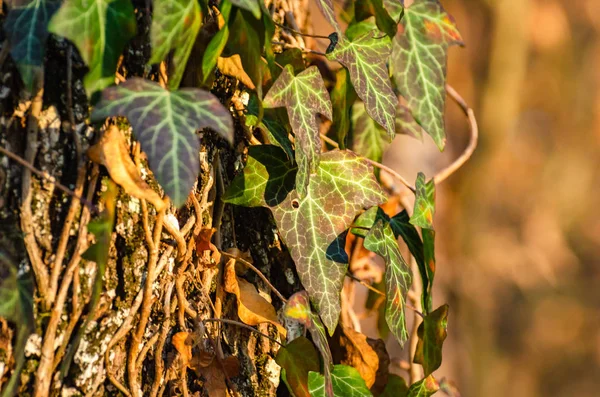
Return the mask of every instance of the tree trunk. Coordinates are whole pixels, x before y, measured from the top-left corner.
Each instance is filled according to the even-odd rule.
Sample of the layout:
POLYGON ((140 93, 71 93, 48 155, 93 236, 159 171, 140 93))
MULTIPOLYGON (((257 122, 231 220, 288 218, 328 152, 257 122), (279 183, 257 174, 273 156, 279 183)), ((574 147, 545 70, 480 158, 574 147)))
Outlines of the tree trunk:
MULTIPOLYGON (((56 184, 0 154, 0 249, 22 273, 30 272, 34 281, 34 328, 27 342, 25 363, 21 373, 19 395, 207 395, 211 389, 215 395, 274 396, 279 384, 279 369, 273 358, 279 346, 267 338, 236 325, 200 321, 216 317, 237 319, 236 297, 223 291, 220 271, 224 263, 214 263, 214 255, 196 251, 196 241, 209 229, 216 229, 212 242, 221 250, 237 247, 242 252, 248 251, 253 262, 285 296, 300 288, 291 257, 279 242, 270 210, 224 206, 219 196, 242 166, 248 137, 241 120, 236 123, 236 144, 230 149, 207 132, 202 139, 202 173, 185 206, 177 211, 171 208, 164 219, 158 219, 154 207, 119 190, 115 224, 111 239, 110 258, 104 275, 102 292, 96 310, 90 312, 88 306, 97 265, 81 257, 93 240, 86 227, 96 215, 82 201, 59 190, 56 184), (187 369, 171 338, 179 332, 187 332, 193 342, 192 355, 202 352, 212 360, 187 369), (61 376, 61 366, 88 316, 92 315, 66 375, 61 376), (226 378, 226 390, 216 386, 230 355, 239 360, 239 372, 226 378), (160 221, 171 224, 155 239, 153 234, 160 221), (182 234, 168 232, 177 221, 182 234)), ((16 67, 7 53, 5 38, 0 57, 0 146, 16 154, 96 206, 109 178, 106 169, 89 161, 85 153, 105 129, 87 124, 89 104, 82 82, 87 70, 75 48, 67 41, 50 35, 45 60, 43 86, 31 100, 24 100, 16 67)), ((137 2, 138 34, 125 50, 118 72, 123 77, 141 76, 159 81, 160 68, 145 69, 150 56, 148 9, 145 2, 137 2)), ((5 386, 15 367, 10 340, 16 332, 2 320, 0 332, 1 383, 5 386)), ((239 93, 235 79, 219 76, 211 89, 225 104, 239 93)), ((280 311, 282 304, 258 276, 250 272, 244 276, 280 311)), ((306 0, 286 0, 286 7, 290 7, 302 29, 306 19, 306 0)), ((274 21, 282 23, 286 10, 278 0, 269 5, 274 21)), ((160 192, 142 157, 139 167, 147 182, 160 192)), ((272 325, 259 325, 258 330, 275 338, 278 332, 272 325)), ((129 138, 132 132, 122 119, 112 120, 129 138)), ((136 143, 128 138, 131 155, 135 158, 136 143)), ((195 72, 193 58, 188 65, 188 75, 195 72)), ((191 55, 201 60, 202 52, 191 55)))

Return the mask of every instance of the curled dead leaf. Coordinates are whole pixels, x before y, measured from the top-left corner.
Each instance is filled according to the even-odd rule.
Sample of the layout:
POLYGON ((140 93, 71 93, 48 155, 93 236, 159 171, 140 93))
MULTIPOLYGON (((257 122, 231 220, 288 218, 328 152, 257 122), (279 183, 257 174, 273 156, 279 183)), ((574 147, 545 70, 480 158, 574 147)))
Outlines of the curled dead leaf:
POLYGON ((156 207, 156 211, 160 212, 166 208, 167 204, 167 199, 163 200, 141 177, 138 170, 130 156, 128 148, 123 135, 117 127, 113 125, 106 130, 99 142, 89 148, 87 153, 89 158, 93 161, 106 167, 112 179, 125 190, 125 192, 137 198, 146 200, 156 207))
POLYGON ((243 67, 240 55, 235 54, 229 57, 219 57, 217 61, 217 66, 222 73, 228 76, 236 78, 249 88, 253 90, 255 89, 255 86, 251 79, 245 71, 243 67))
POLYGON ((375 382, 379 366, 379 358, 377 354, 367 341, 367 336, 347 327, 343 327, 340 339, 340 346, 343 351, 343 356, 340 362, 343 364, 349 365, 357 369, 369 389, 375 382))
POLYGON ((196 248, 197 252, 201 254, 206 251, 211 251, 211 255, 215 263, 219 263, 221 258, 221 254, 218 249, 211 241, 212 236, 216 230, 215 228, 206 228, 202 229, 196 239, 196 248))
POLYGON ((241 321, 248 325, 254 326, 258 324, 267 322, 275 325, 282 336, 286 337, 286 330, 279 322, 274 307, 264 298, 259 294, 255 286, 241 278, 237 277, 235 270, 235 259, 229 259, 225 265, 224 278, 224 290, 237 296, 238 308, 238 315, 241 321))
POLYGON ((191 335, 187 332, 179 332, 174 334, 172 338, 172 344, 180 355, 181 361, 184 366, 187 367, 189 366, 192 359, 192 349, 193 341, 191 335))

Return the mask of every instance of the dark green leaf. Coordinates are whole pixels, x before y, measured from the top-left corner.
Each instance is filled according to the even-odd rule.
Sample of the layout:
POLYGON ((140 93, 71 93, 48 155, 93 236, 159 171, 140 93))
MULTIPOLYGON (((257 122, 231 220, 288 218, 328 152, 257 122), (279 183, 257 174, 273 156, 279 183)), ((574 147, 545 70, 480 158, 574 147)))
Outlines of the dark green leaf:
POLYGON ((48 22, 60 5, 59 1, 45 0, 23 0, 14 2, 8 14, 4 23, 4 30, 7 35, 10 47, 10 52, 13 59, 17 64, 20 73, 25 86, 29 91, 33 90, 35 76, 41 69, 45 55, 46 41, 48 34, 48 22))
POLYGON ((320 134, 316 119, 317 112, 332 120, 332 107, 330 99, 317 66, 312 66, 295 76, 292 65, 286 65, 283 72, 275 82, 265 97, 263 104, 264 108, 286 107, 292 128, 295 135, 296 144, 295 159, 299 167, 296 179, 296 189, 302 198, 306 193, 311 174, 317 173, 321 148, 320 134))
POLYGON ((259 123, 259 115, 260 109, 257 96, 251 94, 247 109, 248 113, 246 116, 246 125, 259 128, 266 133, 269 143, 281 147, 287 155, 288 159, 293 160, 294 156, 294 152, 292 146, 289 136, 290 132, 289 127, 289 121, 285 109, 264 109, 262 118, 259 123))
POLYGON ((423 173, 419 173, 415 184, 416 190, 415 202, 413 214, 410 219, 410 223, 416 226, 418 226, 424 229, 433 229, 433 219, 435 212, 435 183, 433 179, 425 183, 425 176, 423 173))
POLYGON ((127 42, 136 34, 136 22, 133 7, 130 0, 98 0, 94 1, 80 0, 66 0, 51 20, 48 29, 52 33, 65 37, 74 43, 83 59, 90 69, 84 79, 84 84, 89 96, 114 83, 114 77, 118 60, 127 42))
POLYGON ((369 250, 376 253, 384 259, 386 264, 385 278, 386 290, 386 312, 385 317, 391 331, 402 347, 408 338, 405 316, 405 308, 406 296, 411 284, 411 277, 410 268, 402 256, 400 252, 396 238, 389 224, 381 220, 377 220, 375 224, 368 233, 364 241, 364 247, 369 250))
POLYGON ((309 293, 312 301, 322 318, 330 333, 334 332, 339 317, 340 309, 340 292, 347 268, 346 264, 337 263, 327 258, 327 249, 338 236, 349 227, 357 213, 363 208, 379 204, 386 199, 384 192, 373 176, 371 166, 353 153, 335 150, 323 154, 317 174, 311 177, 306 196, 301 199, 292 193, 280 204, 272 209, 283 240, 289 249, 294 260, 302 283, 309 293))
POLYGON ((406 9, 398 30, 398 34, 394 41, 394 48, 391 60, 393 76, 400 92, 406 99, 414 117, 428 134, 433 138, 439 149, 443 150, 445 143, 444 110, 445 104, 445 87, 447 55, 447 50, 450 45, 457 44, 462 45, 462 39, 451 16, 444 10, 438 0, 415 0, 413 4, 406 9))
POLYGON ((332 121, 333 121, 330 131, 334 133, 338 143, 341 149, 346 148, 347 144, 346 142, 348 133, 350 128, 350 115, 353 103, 355 102, 357 96, 351 84, 348 72, 346 68, 340 68, 336 73, 336 82, 331 92, 331 99, 333 111, 332 115, 333 117, 332 121))
POLYGON ((317 4, 319 7, 325 18, 334 28, 336 32, 337 32, 340 36, 342 32, 339 24, 336 18, 333 5, 332 0, 317 0, 317 4))
POLYGON ((150 167, 162 187, 177 207, 184 203, 197 178, 200 169, 198 156, 200 144, 195 130, 208 127, 216 131, 230 142, 233 142, 233 122, 229 112, 213 94, 199 89, 189 88, 171 92, 161 88, 158 84, 134 77, 117 86, 104 90, 100 101, 92 114, 92 119, 97 121, 112 116, 126 116, 133 127, 133 131, 149 161, 150 167))
POLYGON ((383 392, 379 397, 406 397, 408 392, 408 387, 405 380, 401 377, 397 375, 391 374, 388 377, 388 381, 385 388, 383 392))
POLYGON ((435 242, 435 231, 428 229, 422 229, 422 233, 424 249, 424 255, 425 267, 427 274, 427 288, 424 292, 425 308, 427 313, 432 310, 432 288, 436 269, 435 250, 434 244, 435 242))
POLYGON ((169 77, 168 84, 170 89, 178 89, 188 59, 199 31, 202 24, 202 16, 198 0, 154 0, 151 33, 152 56, 150 60, 152 64, 158 63, 164 60, 171 50, 175 50, 172 59, 173 72, 169 77))
POLYGON ((391 41, 388 36, 376 36, 379 31, 371 31, 358 37, 351 41, 347 39, 341 39, 334 51, 327 55, 328 59, 338 61, 349 70, 350 78, 358 96, 363 100, 368 114, 386 129, 390 140, 395 136, 395 117, 398 100, 392 89, 386 62, 392 51, 391 41))
MULTIPOLYGON (((359 372, 353 367, 345 365, 334 365, 333 370, 331 374, 333 390, 333 395, 341 397, 370 397, 372 394, 366 385, 359 372)), ((326 395, 325 388, 325 380, 323 376, 316 372, 310 372, 308 380, 309 390, 312 397, 321 397, 326 395)))
POLYGON ((355 17, 357 21, 361 21, 372 16, 375 17, 376 24, 379 29, 391 38, 395 37, 397 30, 397 19, 396 21, 392 18, 383 4, 382 0, 364 0, 355 2, 355 17))
POLYGON ((407 397, 427 397, 431 396, 436 393, 439 389, 439 384, 431 374, 429 376, 411 385, 408 392, 407 397))
POLYGON ((232 6, 230 1, 225 0, 220 3, 220 11, 225 23, 223 27, 215 34, 207 46, 203 55, 202 64, 202 74, 204 81, 207 81, 212 72, 216 66, 218 58, 220 57, 225 47, 229 37, 229 29, 228 22, 232 6))
MULTIPOLYGON (((290 48, 279 54, 277 54, 275 59, 278 64, 283 65, 291 65, 293 68, 294 74, 298 74, 305 70, 306 68, 304 61, 302 50, 298 48, 290 48)), ((276 80, 284 69, 279 68, 273 76, 276 80)))
POLYGON ((414 357, 414 362, 422 365, 424 370, 424 375, 427 376, 440 367, 442 360, 442 347, 447 335, 447 329, 448 305, 444 305, 425 316, 417 331, 418 339, 417 345, 414 357))
POLYGON ((320 367, 318 355, 313 345, 307 338, 300 336, 289 343, 284 347, 280 348, 275 359, 278 365, 282 367, 281 374, 283 380, 294 397, 310 397, 308 389, 308 375, 310 371, 318 372, 320 367))
MULTIPOLYGON (((362 102, 355 102, 352 108, 352 141, 351 146, 352 150, 361 155, 377 162, 381 162, 384 152, 389 145, 389 138, 385 130, 368 115, 362 102)), ((378 168, 376 172, 378 175, 378 168)))
POLYGON ((230 0, 234 5, 238 7, 246 10, 251 12, 253 16, 257 19, 259 19, 261 15, 261 8, 259 2, 264 0, 230 0))
POLYGON ((293 189, 297 169, 290 162, 281 148, 271 145, 257 145, 248 147, 248 160, 242 174, 234 179, 222 198, 223 202, 251 207, 262 206, 275 206, 284 201, 293 189))

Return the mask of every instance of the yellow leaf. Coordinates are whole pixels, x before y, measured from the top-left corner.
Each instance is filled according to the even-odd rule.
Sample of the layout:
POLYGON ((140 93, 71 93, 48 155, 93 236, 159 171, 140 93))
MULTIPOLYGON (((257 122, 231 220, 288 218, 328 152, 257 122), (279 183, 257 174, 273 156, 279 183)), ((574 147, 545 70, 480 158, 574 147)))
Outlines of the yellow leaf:
POLYGON ((233 294, 237 297, 238 307, 238 315, 241 321, 248 325, 255 325, 267 322, 276 326, 282 336, 286 337, 286 329, 278 322, 276 312, 273 306, 259 294, 255 286, 243 279, 237 277, 235 270, 235 259, 229 259, 225 265, 224 282, 224 287, 226 291, 233 294))
POLYGON ((167 202, 160 197, 141 177, 138 170, 130 156, 128 148, 123 135, 116 126, 110 126, 105 132, 100 141, 88 150, 88 157, 93 161, 106 167, 112 179, 125 190, 128 194, 137 198, 146 200, 155 206, 158 212, 162 211, 167 206, 167 202))
POLYGON ((244 70, 240 56, 241 55, 236 54, 226 58, 224 57, 219 57, 217 61, 217 66, 222 73, 228 76, 236 78, 240 81, 246 86, 251 89, 255 89, 255 86, 251 79, 244 70))

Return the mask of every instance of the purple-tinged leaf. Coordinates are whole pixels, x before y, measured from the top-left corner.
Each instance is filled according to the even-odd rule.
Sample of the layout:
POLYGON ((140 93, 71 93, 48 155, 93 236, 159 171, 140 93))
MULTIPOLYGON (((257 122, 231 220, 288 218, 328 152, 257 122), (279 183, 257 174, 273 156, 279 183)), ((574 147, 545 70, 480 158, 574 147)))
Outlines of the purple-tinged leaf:
POLYGON ((102 94, 102 99, 97 105, 92 114, 92 120, 100 120, 113 116, 126 116, 133 127, 133 131, 149 161, 150 167, 166 193, 177 207, 184 204, 197 178, 200 169, 198 153, 200 146, 199 139, 195 133, 197 129, 212 128, 232 144, 233 138, 233 123, 230 113, 212 93, 198 89, 188 88, 170 92, 155 83, 138 78, 133 78, 120 85, 106 89, 102 94))
POLYGON ((407 107, 403 105, 399 105, 396 116, 396 134, 404 134, 413 136, 413 137, 422 141, 423 139, 423 131, 422 127, 418 124, 407 107))
POLYGON ((443 8, 438 0, 415 0, 413 4, 406 9, 394 41, 394 47, 392 56, 390 60, 392 72, 400 93, 406 98, 413 115, 426 132, 433 138, 439 149, 443 150, 445 143, 444 110, 445 106, 445 89, 447 54, 448 47, 455 44, 463 45, 461 36, 452 18, 443 8))
POLYGON ((312 66, 295 76, 293 66, 288 63, 265 97, 263 103, 264 108, 286 107, 296 142, 295 158, 299 168, 296 177, 296 189, 301 197, 305 196, 311 175, 317 172, 321 147, 320 134, 316 119, 317 112, 332 120, 332 107, 330 99, 317 66, 312 66))
POLYGON ((135 35, 137 25, 131 0, 97 0, 93 1, 81 0, 66 0, 51 20, 48 28, 49 32, 65 37, 75 44, 82 58, 89 67, 89 71, 84 79, 84 85, 89 96, 114 83, 114 77, 119 57, 128 41, 135 35))
POLYGON ((365 109, 364 103, 360 102, 355 102, 352 108, 352 116, 351 149, 361 155, 377 162, 381 162, 384 152, 390 144, 387 132, 368 115, 365 109))
POLYGON ((442 347, 447 335, 447 329, 448 305, 443 305, 426 316, 423 321, 419 326, 417 331, 418 339, 417 345, 414 357, 414 362, 422 365, 424 370, 424 375, 427 376, 440 367, 442 360, 442 347))
POLYGON ((364 101, 367 113, 383 127, 387 132, 390 140, 395 136, 395 117, 398 100, 393 91, 386 63, 392 51, 391 39, 387 36, 377 36, 380 32, 373 30, 357 37, 351 41, 345 38, 340 40, 334 51, 327 55, 328 59, 337 61, 348 68, 353 86, 357 94, 364 101))

